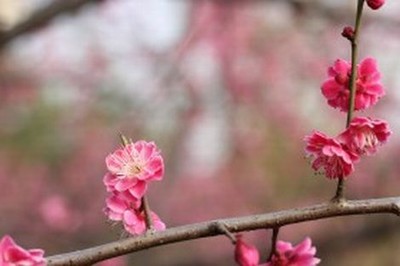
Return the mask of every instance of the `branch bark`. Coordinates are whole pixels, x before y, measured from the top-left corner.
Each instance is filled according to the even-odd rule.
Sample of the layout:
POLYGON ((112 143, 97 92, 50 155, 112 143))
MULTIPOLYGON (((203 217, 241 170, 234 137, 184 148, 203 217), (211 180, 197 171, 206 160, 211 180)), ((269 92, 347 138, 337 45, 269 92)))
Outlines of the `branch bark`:
POLYGON ((99 2, 102 0, 67 0, 69 1, 62 0, 58 0, 53 2, 47 6, 38 10, 25 20, 15 26, 9 30, 0 32, 0 49, 2 48, 11 41, 15 38, 23 34, 30 32, 39 28, 47 24, 51 20, 61 14, 74 11, 87 4, 91 2, 99 2))
POLYGON ((69 253, 61 254, 48 257, 46 259, 49 266, 68 265, 91 265, 95 263, 106 259, 141 250, 168 244, 224 234, 219 228, 221 223, 231 232, 236 232, 279 227, 286 225, 309 221, 342 216, 384 213, 390 213, 400 216, 400 197, 393 197, 391 198, 385 198, 361 200, 354 200, 337 203, 333 203, 329 202, 306 207, 256 215, 216 220, 182 226, 171 228, 161 232, 148 233, 143 235, 109 243, 94 247, 69 253))

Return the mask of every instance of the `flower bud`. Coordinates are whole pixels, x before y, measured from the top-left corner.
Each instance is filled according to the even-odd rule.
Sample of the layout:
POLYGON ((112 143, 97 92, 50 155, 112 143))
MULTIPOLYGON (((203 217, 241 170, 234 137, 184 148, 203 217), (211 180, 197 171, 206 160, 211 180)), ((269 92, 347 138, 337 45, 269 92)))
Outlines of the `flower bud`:
POLYGON ((347 39, 351 41, 354 39, 354 30, 351 26, 347 26, 345 27, 344 27, 342 32, 341 35, 347 39))
POLYGON ((367 0, 367 2, 366 0, 367 4, 371 9, 376 10, 380 8, 385 2, 385 0, 367 0))

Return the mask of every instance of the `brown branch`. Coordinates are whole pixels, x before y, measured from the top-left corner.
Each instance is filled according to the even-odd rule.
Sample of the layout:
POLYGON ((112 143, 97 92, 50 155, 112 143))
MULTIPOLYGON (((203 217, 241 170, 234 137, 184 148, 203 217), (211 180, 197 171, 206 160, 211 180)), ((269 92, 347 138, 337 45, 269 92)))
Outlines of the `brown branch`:
POLYGON ((151 232, 144 235, 121 240, 82 250, 48 257, 47 262, 49 266, 64 265, 90 265, 103 260, 145 249, 168 244, 224 234, 219 230, 215 230, 219 224, 223 224, 229 232, 236 232, 279 227, 286 225, 326 218, 353 215, 360 215, 382 213, 390 213, 400 216, 400 197, 387 198, 345 201, 337 204, 329 202, 311 206, 270 213, 234 218, 223 219, 181 226, 168 229, 164 231, 155 233, 151 232))
POLYGON ((57 0, 33 13, 30 17, 18 24, 9 30, 0 32, 0 48, 4 47, 7 44, 15 38, 23 34, 30 32, 39 28, 47 24, 51 20, 61 14, 74 11, 87 4, 91 2, 99 2, 102 0, 67 0, 69 1, 61 0, 57 0))

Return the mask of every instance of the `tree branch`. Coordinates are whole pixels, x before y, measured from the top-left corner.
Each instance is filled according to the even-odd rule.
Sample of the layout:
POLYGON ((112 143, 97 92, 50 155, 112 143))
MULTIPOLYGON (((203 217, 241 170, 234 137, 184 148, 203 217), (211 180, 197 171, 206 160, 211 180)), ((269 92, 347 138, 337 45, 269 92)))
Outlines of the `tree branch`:
POLYGON ((47 24, 51 20, 61 14, 74 11, 78 9, 84 5, 93 2, 99 2, 102 0, 67 0, 69 1, 61 0, 62 1, 57 0, 33 13, 30 17, 18 24, 9 30, 0 32, 0 49, 14 39, 20 35, 30 32, 39 28, 47 24))
POLYGON ((218 224, 222 224, 231 232, 239 232, 260 229, 281 227, 285 225, 333 217, 382 213, 390 213, 400 216, 400 197, 387 198, 345 201, 337 204, 329 202, 311 206, 263 214, 234 218, 222 219, 187 225, 171 228, 161 232, 149 233, 139 236, 121 240, 82 250, 48 257, 47 262, 49 266, 64 265, 90 265, 103 260, 114 257, 153 247, 195 239, 214 236, 224 234, 219 228, 218 224))

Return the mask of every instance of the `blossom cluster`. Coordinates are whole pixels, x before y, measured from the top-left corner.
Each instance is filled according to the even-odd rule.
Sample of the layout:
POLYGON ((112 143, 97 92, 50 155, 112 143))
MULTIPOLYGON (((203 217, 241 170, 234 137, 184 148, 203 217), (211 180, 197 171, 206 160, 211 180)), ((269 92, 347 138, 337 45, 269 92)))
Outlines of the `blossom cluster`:
MULTIPOLYGON (((305 137, 306 145, 305 151, 307 155, 313 157, 312 166, 314 170, 323 172, 325 176, 332 179, 337 178, 344 178, 351 174, 354 170, 354 164, 359 161, 361 155, 371 155, 375 153, 378 147, 386 142, 391 134, 387 121, 377 119, 373 119, 369 117, 355 117, 351 121, 346 129, 335 137, 330 137, 319 131, 315 131, 310 135, 305 137)), ((383 87, 380 81, 381 76, 378 70, 376 60, 370 57, 361 61, 356 70, 354 107, 354 111, 363 110, 376 104, 381 97, 385 94, 383 87)), ((328 79, 321 85, 321 91, 330 106, 334 108, 338 108, 342 111, 349 112, 350 100, 350 82, 351 64, 344 60, 339 59, 335 61, 334 65, 328 68, 328 79)))
POLYGON ((288 242, 281 241, 277 241, 275 251, 272 255, 268 262, 259 265, 260 256, 258 250, 253 246, 244 242, 239 234, 236 241, 235 250, 235 261, 241 266, 314 266, 320 263, 320 259, 315 257, 316 252, 316 248, 312 246, 311 238, 305 238, 302 242, 295 246, 288 242))
MULTIPOLYGON (((147 142, 142 140, 134 143, 128 143, 107 156, 105 161, 108 172, 104 175, 103 182, 109 194, 106 200, 106 205, 105 212, 109 219, 113 221, 122 221, 124 227, 126 231, 133 235, 141 234, 146 231, 147 227, 143 199, 150 181, 161 180, 164 174, 164 162, 159 150, 153 142, 147 142)), ((151 218, 155 230, 161 230, 165 229, 165 225, 155 213, 151 212, 151 218)))
POLYGON ((6 235, 0 241, 0 265, 3 266, 45 266, 46 264, 44 257, 43 258, 44 252, 42 249, 34 249, 26 250, 16 244, 10 236, 6 235))
MULTIPOLYGON (((328 77, 323 83, 321 87, 321 92, 326 99, 329 106, 336 108, 343 112, 348 112, 348 117, 347 126, 345 130, 333 138, 319 131, 315 131, 310 135, 305 137, 306 144, 305 153, 313 158, 312 163, 312 168, 316 171, 321 171, 327 178, 336 179, 334 178, 342 179, 350 175, 354 170, 354 164, 359 161, 361 155, 371 155, 376 153, 378 146, 386 143, 391 133, 387 122, 383 120, 375 119, 368 117, 356 117, 349 121, 352 117, 353 111, 359 111, 364 110, 376 104, 385 94, 381 81, 381 76, 375 59, 371 57, 367 57, 352 69, 352 64, 346 60, 338 59, 327 70, 328 77)), ((351 26, 345 26, 341 35, 353 43, 356 42, 355 31, 351 26)), ((385 2, 385 0, 367 0, 366 2, 369 7, 374 10, 379 9, 385 2)))

